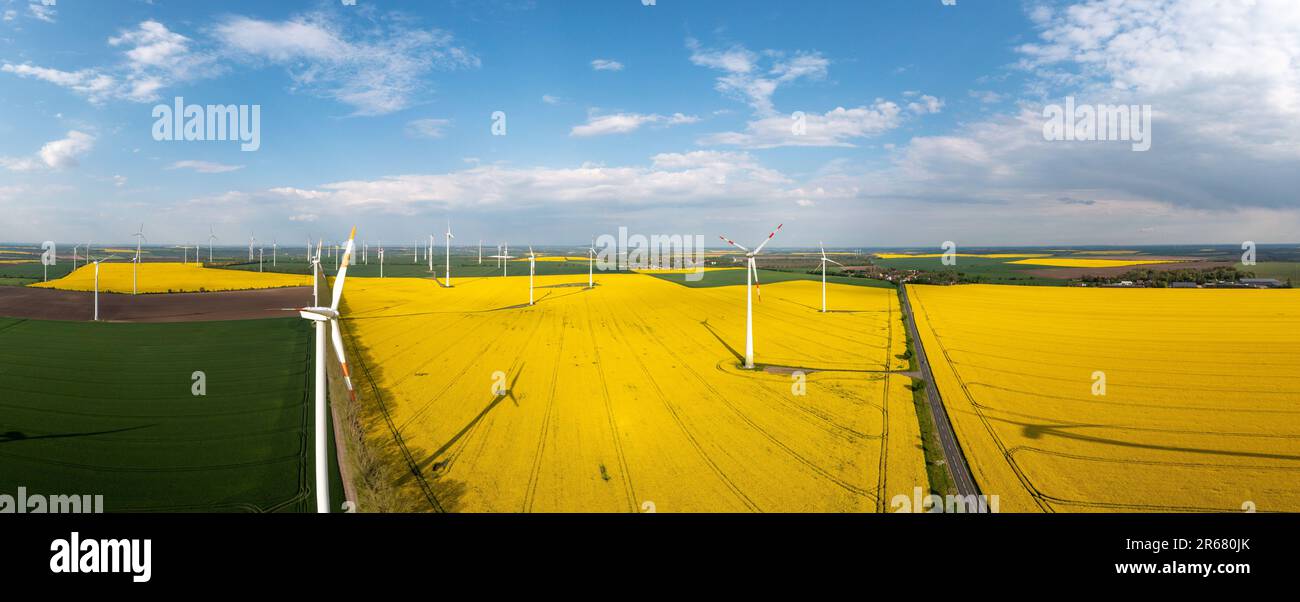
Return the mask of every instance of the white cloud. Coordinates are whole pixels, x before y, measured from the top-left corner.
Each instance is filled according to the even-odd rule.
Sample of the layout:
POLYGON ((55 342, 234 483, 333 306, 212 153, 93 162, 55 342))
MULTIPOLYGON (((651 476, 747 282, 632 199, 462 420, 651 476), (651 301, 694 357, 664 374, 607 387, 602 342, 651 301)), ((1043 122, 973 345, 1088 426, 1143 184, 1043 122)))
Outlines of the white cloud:
POLYGON ((240 165, 232 165, 206 161, 196 160, 183 160, 172 163, 168 168, 169 170, 184 169, 188 169, 200 173, 208 174, 227 173, 243 169, 246 166, 240 165))
POLYGON ((264 61, 285 67, 296 89, 331 98, 353 107, 357 115, 384 115, 407 108, 427 89, 426 76, 434 70, 472 69, 480 66, 480 59, 464 47, 456 45, 451 34, 437 29, 423 30, 410 28, 400 24, 355 31, 349 31, 323 14, 312 14, 281 21, 269 21, 240 16, 228 18, 216 26, 215 34, 228 54, 241 60, 264 61))
POLYGON ((840 107, 822 114, 803 114, 803 133, 797 133, 795 115, 779 115, 757 119, 749 122, 744 132, 727 132, 711 134, 700 139, 699 143, 705 145, 726 145, 761 149, 787 146, 854 147, 853 140, 876 136, 899 126, 903 119, 902 111, 896 103, 878 99, 874 104, 847 109, 840 107))
POLYGON ((477 165, 463 170, 439 174, 399 175, 377 179, 334 182, 311 189, 283 187, 267 191, 273 196, 290 200, 328 201, 319 205, 340 214, 363 208, 398 214, 465 209, 514 211, 560 204, 598 205, 607 209, 674 206, 679 207, 731 205, 773 199, 788 202, 792 199, 786 189, 794 183, 782 173, 763 167, 750 154, 708 151, 656 154, 648 166, 624 166, 584 165, 572 168, 522 168, 503 165, 477 165))
POLYGON ((153 102, 159 99, 159 90, 176 83, 215 76, 223 71, 210 54, 191 51, 192 39, 173 32, 159 22, 149 20, 108 39, 109 46, 123 49, 121 62, 109 67, 99 67, 68 71, 26 64, 19 65, 7 63, 0 65, 0 71, 28 78, 39 79, 70 90, 85 97, 94 103, 117 99, 139 102, 153 102))
POLYGON ((722 50, 704 48, 696 39, 690 38, 685 42, 691 53, 690 59, 693 64, 724 72, 716 80, 715 89, 722 93, 745 101, 761 116, 769 116, 775 113, 773 96, 779 87, 803 80, 820 80, 826 77, 830 61, 817 52, 800 51, 791 55, 776 51, 766 51, 760 55, 738 45, 722 50), (768 68, 762 69, 763 59, 767 60, 768 68))
POLYGON ((943 101, 933 96, 927 95, 919 95, 917 100, 909 103, 907 106, 909 111, 919 115, 939 113, 944 105, 943 101))
POLYGON ((620 71, 624 69, 624 65, 619 61, 607 59, 596 59, 590 62, 592 69, 599 71, 620 71))
POLYGON ((36 19, 49 23, 54 23, 57 12, 54 6, 44 5, 38 0, 32 0, 28 7, 30 16, 36 19))
POLYGON ((446 128, 452 124, 451 120, 443 119, 426 118, 411 121, 406 124, 406 131, 409 136, 420 138, 434 139, 443 137, 445 133, 446 128))
POLYGON ((560 103, 563 99, 557 96, 546 94, 541 97, 542 102, 551 105, 556 105, 560 103))
POLYGON ((79 164, 79 159, 93 148, 95 140, 93 135, 74 130, 68 132, 65 138, 45 143, 34 157, 16 158, 6 158, 0 157, 0 165, 13 171, 32 171, 44 168, 59 169, 74 167, 79 164))
POLYGON ((628 113, 620 113, 604 115, 598 115, 594 111, 589 114, 587 123, 575 126, 571 129, 570 136, 583 137, 630 133, 647 124, 655 124, 670 126, 694 123, 699 121, 698 117, 675 113, 671 115, 628 113))
POLYGON ((2 19, 6 22, 13 21, 17 15, 16 11, 12 9, 4 10, 2 19))

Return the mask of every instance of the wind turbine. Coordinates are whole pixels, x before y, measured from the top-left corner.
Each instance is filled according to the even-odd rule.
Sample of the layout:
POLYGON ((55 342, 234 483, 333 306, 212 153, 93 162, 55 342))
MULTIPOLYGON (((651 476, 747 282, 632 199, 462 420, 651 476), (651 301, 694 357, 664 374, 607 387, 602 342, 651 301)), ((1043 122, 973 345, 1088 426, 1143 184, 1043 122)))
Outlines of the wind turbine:
POLYGON ((426 247, 426 260, 428 264, 428 272, 434 273, 432 250, 435 244, 435 235, 430 233, 426 247))
POLYGON ((377 253, 378 253, 379 265, 380 265, 379 276, 382 279, 384 276, 384 249, 382 246, 382 241, 380 241, 379 246, 377 253))
POLYGON ((483 258, 482 253, 482 247, 483 241, 480 239, 478 247, 478 263, 481 267, 483 258))
POLYGON ((326 327, 330 329, 330 335, 350 398, 355 402, 355 394, 351 380, 339 324, 340 313, 338 309, 345 283, 347 267, 354 249, 355 226, 347 242, 340 267, 333 288, 331 305, 327 307, 315 306, 296 309, 302 318, 312 320, 315 331, 315 474, 317 513, 328 513, 330 509, 328 490, 327 427, 326 346, 326 327))
POLYGON ((747 303, 745 357, 745 368, 750 369, 754 368, 753 335, 753 297, 756 291, 761 302, 761 292, 759 288, 755 257, 760 253, 762 249, 781 229, 784 224, 780 224, 765 240, 752 251, 725 237, 719 236, 723 241, 746 252, 747 264, 747 303))
POLYGON ((530 306, 534 305, 534 286, 533 288, 535 262, 536 256, 530 244, 529 247, 529 304, 530 306))
POLYGON ((141 257, 141 247, 142 241, 146 239, 142 233, 143 229, 143 224, 141 224, 139 230, 133 236, 137 238, 137 250, 133 262, 133 295, 137 294, 138 268, 141 257))
POLYGON ((588 251, 589 255, 589 289, 594 287, 594 260, 597 254, 597 253, 594 247, 595 238, 593 237, 591 246, 588 251))
POLYGON ((212 227, 210 225, 209 248, 209 263, 212 263, 213 259, 213 243, 217 238, 212 227))
POLYGON ((81 245, 75 245, 74 243, 74 247, 72 257, 72 263, 73 261, 72 270, 75 271, 76 269, 78 256, 77 251, 81 245))
POLYGON ((263 265, 264 247, 259 247, 258 250, 259 274, 263 271, 263 265))
POLYGON ((252 233, 250 232, 249 250, 248 261, 250 262, 253 260, 254 252, 255 239, 252 233))
MULTIPOLYGON (((507 254, 509 253, 500 253, 497 255, 495 255, 488 257, 496 259, 502 264, 503 268, 503 277, 506 275, 504 271, 507 263, 509 259, 513 258, 507 254)), ((497 249, 501 249, 500 245, 497 249)))
POLYGON ((310 251, 311 245, 308 239, 308 260, 312 269, 313 283, 312 287, 313 297, 313 306, 318 306, 318 287, 320 264, 321 259, 320 254, 320 244, 317 245, 314 257, 310 251))
POLYGON ((273 267, 277 265, 278 243, 275 238, 273 241, 273 267))
POLYGON ((100 263, 114 259, 116 257, 114 256, 103 258, 94 262, 94 300, 93 321, 99 321, 99 306, 98 302, 99 292, 99 269, 100 263))
POLYGON ((445 234, 446 240, 446 272, 445 285, 449 288, 451 287, 450 272, 450 252, 451 242, 455 237, 452 232, 450 227, 450 223, 448 222, 447 230, 445 234))
POLYGON ((821 250, 821 259, 820 259, 822 275, 822 313, 826 313, 826 275, 827 263, 833 263, 842 267, 842 264, 827 257, 824 248, 824 244, 819 242, 819 246, 821 250))

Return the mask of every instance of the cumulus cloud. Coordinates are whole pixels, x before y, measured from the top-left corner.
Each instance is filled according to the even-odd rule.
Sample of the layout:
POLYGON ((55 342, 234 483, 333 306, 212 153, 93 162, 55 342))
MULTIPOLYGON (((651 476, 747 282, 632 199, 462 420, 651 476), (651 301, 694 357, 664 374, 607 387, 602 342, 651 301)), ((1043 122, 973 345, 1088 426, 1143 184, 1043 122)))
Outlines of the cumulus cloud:
POLYGON ((648 165, 612 166, 589 164, 569 168, 517 167, 506 165, 478 165, 462 170, 436 174, 399 175, 370 180, 352 180, 329 183, 308 189, 281 187, 267 191, 270 195, 292 201, 311 200, 332 211, 346 212, 361 208, 400 214, 452 210, 525 210, 531 208, 570 205, 602 206, 610 210, 641 207, 733 205, 763 199, 791 200, 786 190, 794 181, 778 171, 763 167, 751 154, 736 152, 697 151, 688 153, 666 153, 652 156, 648 165))
POLYGON ((647 124, 657 124, 665 126, 670 126, 695 123, 699 121, 698 117, 675 113, 671 115, 628 113, 619 113, 603 115, 591 112, 586 123, 575 126, 571 129, 570 136, 585 137, 630 133, 647 124))
POLYGON ((45 143, 35 156, 14 158, 0 157, 0 165, 12 171, 33 171, 41 169, 59 169, 75 167, 79 164, 79 159, 93 148, 95 140, 93 135, 74 130, 68 132, 65 138, 45 143))

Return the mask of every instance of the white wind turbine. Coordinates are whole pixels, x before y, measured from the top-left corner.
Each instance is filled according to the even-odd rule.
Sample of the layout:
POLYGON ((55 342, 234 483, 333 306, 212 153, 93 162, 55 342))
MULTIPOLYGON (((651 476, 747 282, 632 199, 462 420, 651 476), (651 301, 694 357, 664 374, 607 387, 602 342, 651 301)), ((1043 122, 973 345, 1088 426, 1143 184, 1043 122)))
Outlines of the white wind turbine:
POLYGON ((530 306, 534 305, 534 288, 533 281, 534 283, 535 262, 536 256, 530 244, 529 246, 529 304, 530 306))
POLYGON ((382 246, 382 241, 379 241, 379 247, 377 252, 380 266, 379 273, 379 277, 382 279, 384 276, 384 249, 382 246))
POLYGON ((137 238, 137 250, 133 262, 133 295, 137 294, 138 268, 141 258, 141 249, 142 241, 146 240, 142 232, 143 230, 143 224, 141 224, 138 232, 132 235, 137 238))
POLYGON ((77 252, 81 245, 75 245, 74 243, 74 247, 72 257, 72 270, 75 271, 77 266, 78 254, 77 252))
POLYGON ((316 251, 313 257, 310 251, 311 245, 308 239, 308 259, 312 269, 313 285, 312 284, 313 300, 313 306, 318 306, 318 287, 321 259, 320 252, 321 244, 317 244, 316 251))
POLYGON ((110 256, 94 261, 94 298, 93 321, 99 321, 99 306, 98 302, 99 292, 99 271, 100 263, 117 258, 114 256, 110 256))
POLYGON ((842 267, 844 265, 840 263, 828 258, 824 249, 824 244, 819 242, 819 246, 821 251, 821 260, 820 258, 822 277, 822 313, 826 313, 826 275, 827 263, 833 263, 842 267))
POLYGON ((432 250, 435 244, 435 235, 430 233, 426 247, 425 257, 428 264, 428 271, 433 274, 434 271, 432 250))
POLYGON ((355 394, 351 380, 339 324, 340 313, 338 309, 345 283, 347 267, 354 248, 355 226, 345 248, 340 268, 333 287, 332 298, 330 307, 315 306, 296 309, 302 317, 312 321, 315 331, 315 474, 317 513, 328 513, 330 509, 328 490, 327 430, 326 343, 326 328, 330 329, 330 335, 342 372, 345 384, 351 399, 355 402, 355 394))
POLYGON ((747 303, 745 357, 745 368, 750 369, 754 368, 753 333, 753 295, 757 291, 761 302, 761 291, 758 291, 759 286, 758 281, 755 257, 760 253, 762 248, 778 233, 784 224, 781 224, 759 245, 752 251, 725 237, 719 237, 726 242, 746 252, 747 264, 747 303))
POLYGON ((209 248, 209 263, 212 263, 213 259, 213 243, 217 238, 212 227, 210 225, 209 248))
POLYGON ((252 233, 250 233, 249 250, 248 261, 250 262, 253 260, 254 254, 255 238, 252 233))
POLYGON ((594 288, 594 260, 597 254, 594 246, 595 242, 595 238, 593 237, 591 246, 588 251, 589 255, 589 288, 594 288))
MULTIPOLYGON (((499 252, 497 255, 490 256, 489 258, 497 259, 497 260, 503 267, 503 278, 505 275, 505 265, 507 264, 508 260, 514 258, 508 255, 508 251, 506 252, 500 252, 501 246, 498 246, 499 252)), ((506 249, 508 250, 508 245, 506 245, 506 249)))
POLYGON ((258 254, 259 273, 263 271, 263 265, 264 247, 260 247, 259 246, 257 256, 258 254))
POLYGON ((273 267, 277 266, 278 242, 276 239, 273 239, 273 267))
POLYGON ((445 286, 449 288, 451 287, 450 272, 450 252, 451 242, 455 237, 452 232, 450 227, 450 223, 448 222, 447 230, 445 234, 446 248, 446 267, 445 286))
POLYGON ((483 258, 482 251, 482 247, 483 241, 480 239, 478 247, 478 263, 481 267, 483 258))

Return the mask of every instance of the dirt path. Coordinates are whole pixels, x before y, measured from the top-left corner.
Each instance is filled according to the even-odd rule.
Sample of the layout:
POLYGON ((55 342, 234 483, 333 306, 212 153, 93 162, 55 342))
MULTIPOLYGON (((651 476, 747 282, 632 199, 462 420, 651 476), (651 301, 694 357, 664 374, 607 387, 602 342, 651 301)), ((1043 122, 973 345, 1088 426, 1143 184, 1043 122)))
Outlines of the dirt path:
POLYGON ((900 288, 900 293, 906 324, 915 349, 915 354, 927 395, 931 411, 944 455, 945 463, 960 495, 965 496, 980 494, 951 425, 936 382, 933 377, 922 342, 917 328, 905 285, 900 288))
MULTIPOLYGON (((106 293, 99 294, 100 319, 105 321, 126 322, 179 322, 258 319, 296 316, 293 312, 275 311, 282 308, 308 305, 311 301, 311 287, 221 292, 129 295, 106 293)), ((93 318, 94 292, 0 286, 0 316, 49 320, 88 321, 93 318)))

